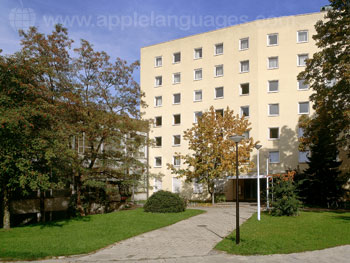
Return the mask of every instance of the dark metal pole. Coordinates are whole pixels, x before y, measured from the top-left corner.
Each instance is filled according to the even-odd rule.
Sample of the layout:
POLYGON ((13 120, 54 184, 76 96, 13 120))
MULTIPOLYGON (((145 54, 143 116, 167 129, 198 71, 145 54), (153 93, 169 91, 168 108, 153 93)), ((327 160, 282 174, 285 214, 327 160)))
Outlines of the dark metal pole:
POLYGON ((236 142, 236 244, 239 244, 240 242, 240 237, 239 220, 239 177, 238 160, 238 142, 236 142))

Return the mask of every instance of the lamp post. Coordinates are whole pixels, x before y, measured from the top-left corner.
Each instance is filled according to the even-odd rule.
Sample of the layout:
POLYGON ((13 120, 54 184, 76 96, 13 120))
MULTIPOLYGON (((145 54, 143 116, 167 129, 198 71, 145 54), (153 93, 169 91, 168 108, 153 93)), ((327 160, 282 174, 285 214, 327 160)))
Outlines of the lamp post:
POLYGON ((235 136, 230 136, 229 139, 235 142, 236 146, 236 244, 238 245, 240 242, 240 238, 239 219, 239 178, 238 159, 238 144, 241 140, 245 138, 245 137, 238 135, 233 135, 235 136))
POLYGON ((256 144, 255 147, 258 151, 257 158, 257 218, 259 222, 260 220, 260 174, 259 165, 260 167, 259 156, 260 148, 263 146, 261 145, 256 144))

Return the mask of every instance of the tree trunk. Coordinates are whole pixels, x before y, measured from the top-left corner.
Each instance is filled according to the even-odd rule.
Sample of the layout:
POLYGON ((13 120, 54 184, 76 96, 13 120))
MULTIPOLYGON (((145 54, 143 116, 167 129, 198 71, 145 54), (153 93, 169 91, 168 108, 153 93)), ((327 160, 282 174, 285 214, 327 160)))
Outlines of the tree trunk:
POLYGON ((10 202, 9 193, 5 186, 4 188, 3 199, 3 228, 6 229, 10 229, 10 208, 9 210, 10 202))
POLYGON ((214 189, 211 195, 212 197, 212 205, 216 204, 215 203, 215 189, 214 189))
POLYGON ((77 207, 78 212, 79 210, 80 216, 85 216, 85 213, 82 205, 81 198, 81 177, 78 173, 77 179, 76 177, 77 181, 77 192, 76 190, 77 196, 77 203, 76 205, 77 207))

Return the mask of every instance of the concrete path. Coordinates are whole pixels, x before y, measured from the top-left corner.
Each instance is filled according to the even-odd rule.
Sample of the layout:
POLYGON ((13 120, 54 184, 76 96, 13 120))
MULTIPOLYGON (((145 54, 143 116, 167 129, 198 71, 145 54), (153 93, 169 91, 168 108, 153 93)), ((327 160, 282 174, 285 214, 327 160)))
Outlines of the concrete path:
MULTIPOLYGON (((219 241, 233 230, 235 225, 235 208, 231 206, 227 207, 201 208, 207 211, 207 212, 167 227, 143 234, 117 243, 90 255, 78 256, 53 260, 39 261, 43 263, 48 262, 143 262, 151 263, 198 262, 281 262, 286 263, 291 262, 308 262, 312 263, 333 262, 341 263, 350 262, 350 246, 343 246, 319 251, 307 252, 295 254, 263 256, 240 256, 230 255, 213 250, 213 248, 219 241)), ((248 204, 242 204, 240 211, 240 223, 242 223, 252 215, 255 211, 255 207, 248 204)))

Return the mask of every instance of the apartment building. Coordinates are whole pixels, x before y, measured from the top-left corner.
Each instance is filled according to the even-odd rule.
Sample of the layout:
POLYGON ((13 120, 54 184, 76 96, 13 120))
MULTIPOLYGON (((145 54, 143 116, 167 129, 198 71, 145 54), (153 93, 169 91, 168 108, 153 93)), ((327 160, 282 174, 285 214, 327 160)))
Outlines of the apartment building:
MULTIPOLYGON (((318 50, 312 37, 315 32, 314 26, 317 21, 323 19, 324 13, 307 14, 267 19, 250 22, 145 47, 141 49, 141 86, 148 107, 143 109, 145 119, 153 119, 154 123, 150 132, 150 138, 155 140, 155 146, 149 149, 151 173, 164 173, 163 179, 149 181, 154 191, 161 189, 177 192, 181 190, 182 182, 166 168, 167 162, 181 167, 181 161, 174 157, 176 152, 188 153, 187 143, 183 138, 183 132, 196 122, 196 118, 213 105, 217 111, 222 111, 228 106, 241 115, 245 115, 251 123, 250 136, 263 145, 260 151, 260 171, 265 174, 268 165, 269 174, 283 172, 289 168, 304 167, 308 152, 298 151, 298 137, 302 135, 302 130, 298 126, 298 118, 304 114, 312 114, 312 106, 309 99, 311 92, 305 82, 296 80, 298 73, 304 70, 306 59, 311 57, 318 50)), ((252 169, 244 178, 254 178, 256 171, 252 169)), ((256 151, 250 157, 256 162, 256 151)), ((201 187, 194 184, 195 191, 200 191, 201 187)))

